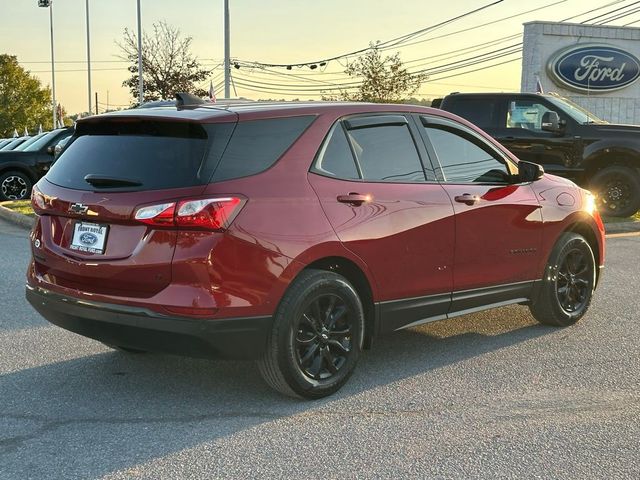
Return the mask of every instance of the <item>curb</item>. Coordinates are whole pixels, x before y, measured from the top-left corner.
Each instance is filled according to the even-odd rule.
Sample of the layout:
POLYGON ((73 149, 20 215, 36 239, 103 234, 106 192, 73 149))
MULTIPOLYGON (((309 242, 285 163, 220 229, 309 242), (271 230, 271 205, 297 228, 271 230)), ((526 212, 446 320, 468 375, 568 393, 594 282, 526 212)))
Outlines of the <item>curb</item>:
MULTIPOLYGON (((13 211, 0 205, 0 218, 26 229, 30 230, 33 226, 35 222, 33 218, 13 211)), ((629 233, 634 232, 640 232, 640 221, 633 221, 629 222, 605 223, 605 233, 608 234, 629 233)))
POLYGON ((0 218, 23 228, 30 230, 33 226, 36 220, 30 217, 13 211, 7 208, 0 205, 0 218))
POLYGON ((605 223, 605 233, 608 234, 629 233, 634 232, 640 232, 640 221, 632 221, 628 222, 605 223))

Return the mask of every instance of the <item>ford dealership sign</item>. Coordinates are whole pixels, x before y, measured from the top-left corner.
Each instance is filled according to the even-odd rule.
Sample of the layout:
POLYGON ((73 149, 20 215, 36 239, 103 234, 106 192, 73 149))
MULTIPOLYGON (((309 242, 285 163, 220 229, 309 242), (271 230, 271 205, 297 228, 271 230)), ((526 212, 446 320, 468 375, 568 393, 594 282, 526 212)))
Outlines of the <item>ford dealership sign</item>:
POLYGON ((590 44, 582 44, 563 49, 555 53, 550 60, 548 66, 548 72, 552 79, 561 86, 577 91, 590 93, 607 92, 627 87, 636 81, 640 76, 640 60, 632 54, 614 46, 590 44))

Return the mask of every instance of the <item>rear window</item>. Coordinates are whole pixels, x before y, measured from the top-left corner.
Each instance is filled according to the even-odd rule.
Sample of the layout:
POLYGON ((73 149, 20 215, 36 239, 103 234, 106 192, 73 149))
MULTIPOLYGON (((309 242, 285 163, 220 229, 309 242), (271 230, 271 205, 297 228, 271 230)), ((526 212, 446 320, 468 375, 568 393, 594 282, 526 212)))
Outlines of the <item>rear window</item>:
POLYGON ((312 122, 316 116, 304 116, 248 121, 238 123, 200 124, 186 122, 152 121, 133 119, 79 123, 77 127, 77 135, 65 149, 45 178, 53 184, 74 189, 95 191, 106 187, 95 187, 84 180, 85 176, 90 174, 136 181, 140 186, 121 188, 109 188, 109 190, 151 190, 187 187, 252 175, 261 172, 274 164, 312 122))
POLYGON ((89 174, 134 180, 142 184, 125 190, 149 190, 188 187, 207 183, 234 127, 233 123, 204 125, 187 122, 145 121, 134 120, 117 120, 78 124, 77 135, 55 163, 46 177, 49 182, 65 187, 82 190, 99 190, 83 179, 89 174))
POLYGON ((449 100, 445 105, 445 109, 455 114, 484 129, 493 127, 494 128, 498 127, 498 117, 497 112, 498 100, 493 98, 469 98, 459 97, 449 100))
POLYGON ((267 169, 275 163, 317 117, 313 116, 298 116, 292 117, 274 118, 239 122, 236 128, 227 148, 213 177, 212 181, 222 181, 256 174, 267 169))

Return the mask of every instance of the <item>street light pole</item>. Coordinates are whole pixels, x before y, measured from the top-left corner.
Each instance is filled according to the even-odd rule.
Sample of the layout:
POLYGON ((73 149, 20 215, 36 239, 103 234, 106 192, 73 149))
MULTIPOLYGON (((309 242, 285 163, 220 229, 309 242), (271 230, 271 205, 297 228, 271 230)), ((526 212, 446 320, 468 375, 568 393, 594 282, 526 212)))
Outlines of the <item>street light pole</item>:
POLYGON ((224 94, 226 99, 230 99, 230 75, 231 71, 230 58, 230 32, 229 9, 229 0, 225 0, 224 3, 224 73, 224 94))
POLYGON ((53 125, 53 129, 56 129, 57 111, 56 95, 55 84, 55 69, 54 46, 54 40, 53 17, 53 1, 49 2, 50 18, 50 34, 51 56, 52 78, 52 105, 53 125))
POLYGON ((50 34, 51 56, 51 62, 52 82, 51 86, 52 90, 52 107, 53 129, 57 128, 56 127, 57 111, 56 95, 55 90, 55 70, 54 47, 53 13, 52 0, 38 0, 38 7, 49 8, 50 14, 50 34))
POLYGON ((138 40, 138 63, 139 85, 139 104, 143 103, 144 94, 143 73, 142 50, 142 38, 141 15, 141 0, 137 0, 137 6, 138 40))
POLYGON ((92 111, 92 96, 91 73, 91 68, 90 45, 90 36, 89 13, 89 0, 86 0, 85 4, 86 6, 86 22, 87 44, 87 61, 88 83, 88 112, 91 113, 92 111))

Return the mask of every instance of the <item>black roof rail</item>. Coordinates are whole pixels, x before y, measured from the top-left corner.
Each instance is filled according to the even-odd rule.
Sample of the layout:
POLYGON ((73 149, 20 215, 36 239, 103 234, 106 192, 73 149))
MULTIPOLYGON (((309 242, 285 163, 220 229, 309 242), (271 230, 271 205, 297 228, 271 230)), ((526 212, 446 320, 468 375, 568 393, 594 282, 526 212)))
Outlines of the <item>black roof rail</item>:
POLYGON ((192 94, 183 92, 179 92, 175 94, 176 100, 176 105, 178 108, 188 106, 200 105, 206 103, 203 99, 192 94))

